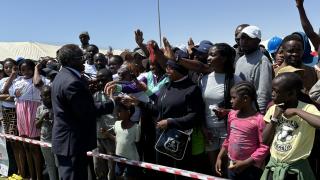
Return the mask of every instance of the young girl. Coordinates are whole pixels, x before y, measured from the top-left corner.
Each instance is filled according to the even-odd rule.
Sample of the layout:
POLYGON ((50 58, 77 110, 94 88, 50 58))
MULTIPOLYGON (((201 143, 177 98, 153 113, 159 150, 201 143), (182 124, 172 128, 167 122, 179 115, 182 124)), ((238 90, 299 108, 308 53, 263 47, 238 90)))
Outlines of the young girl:
POLYGON ((270 150, 271 154, 271 158, 264 171, 261 180, 274 179, 306 179, 311 180, 315 179, 314 175, 309 164, 308 159, 313 146, 315 135, 315 129, 320 127, 320 113, 314 105, 300 101, 301 91, 303 88, 303 83, 300 77, 294 73, 283 73, 274 78, 272 85, 272 98, 275 104, 268 110, 264 118, 267 123, 263 135, 263 140, 265 144, 271 144, 270 150))
MULTIPOLYGON (((114 127, 115 137, 106 131, 104 132, 111 138, 115 139, 116 145, 116 155, 127 158, 133 160, 139 160, 139 155, 135 143, 139 141, 140 137, 140 124, 134 123, 130 119, 134 112, 134 106, 127 107, 122 104, 118 104, 117 109, 117 116, 120 121, 116 121, 114 127)), ((123 176, 127 177, 127 179, 136 179, 138 175, 139 168, 121 163, 116 162, 116 173, 117 179, 123 179, 123 176)))
MULTIPOLYGON (((37 108, 40 104, 41 99, 40 96, 40 91, 34 86, 33 81, 33 77, 34 73, 35 65, 33 61, 28 59, 24 59, 26 60, 21 61, 18 68, 22 76, 15 79, 13 83, 13 90, 16 100, 17 124, 18 128, 19 136, 24 137, 35 139, 39 139, 40 135, 40 129, 36 128, 35 117, 36 119, 36 112, 37 108)), ((30 174, 33 179, 38 180, 42 180, 42 162, 41 164, 42 157, 41 152, 39 146, 27 143, 24 143, 24 148, 26 152, 27 156, 27 160, 30 174)))
POLYGON ((262 173, 262 169, 260 169, 264 159, 268 152, 268 147, 262 143, 262 133, 265 126, 262 115, 259 112, 259 108, 258 108, 256 91, 253 85, 248 82, 240 82, 231 88, 231 102, 233 110, 230 111, 228 117, 228 128, 227 130, 228 134, 222 146, 216 162, 215 169, 217 174, 221 175, 221 171, 222 163, 221 159, 228 154, 229 158, 228 177, 231 179, 239 179, 254 180, 259 179, 262 173))
MULTIPOLYGON (((0 96, 0 100, 2 100, 3 123, 4 128, 6 134, 16 135, 17 137, 18 133, 17 122, 16 111, 16 107, 14 102, 13 93, 13 86, 12 82, 17 78, 18 71, 17 73, 17 62, 11 58, 7 58, 4 62, 4 71, 5 73, 8 77, 1 79, 0 84, 1 95, 0 96)), ((23 149, 22 143, 18 141, 9 141, 13 151, 18 170, 18 174, 23 177, 27 176, 26 175, 25 170, 25 165, 26 157, 25 152, 23 149)))

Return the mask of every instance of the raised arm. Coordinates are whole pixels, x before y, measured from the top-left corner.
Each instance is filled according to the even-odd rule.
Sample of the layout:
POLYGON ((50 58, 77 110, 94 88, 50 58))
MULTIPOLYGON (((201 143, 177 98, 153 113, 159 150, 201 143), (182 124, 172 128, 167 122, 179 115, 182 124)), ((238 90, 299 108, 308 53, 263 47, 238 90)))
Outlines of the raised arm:
MULTIPOLYGON (((199 61, 186 59, 184 58, 179 57, 175 57, 174 53, 173 52, 172 48, 168 40, 164 37, 163 39, 163 43, 165 48, 165 55, 168 59, 172 59, 176 60, 176 62, 186 68, 186 69, 200 73, 210 73, 211 71, 208 65, 203 63, 199 61)), ((191 42, 193 43, 192 39, 190 37, 191 42)), ((188 43, 190 43, 189 41, 188 43)))
POLYGON ((140 29, 136 29, 138 30, 134 31, 135 35, 135 40, 140 49, 144 51, 143 52, 146 54, 147 58, 149 56, 149 52, 147 48, 147 47, 143 42, 144 38, 143 40, 143 33, 140 29))
POLYGON ((33 82, 34 86, 38 88, 41 88, 44 84, 44 83, 41 78, 40 71, 41 63, 38 63, 35 67, 34 71, 33 82))
POLYGON ((316 51, 318 49, 320 42, 320 37, 314 30, 306 14, 303 4, 304 0, 296 0, 296 6, 298 10, 302 27, 303 27, 303 29, 306 34, 311 41, 316 51))
POLYGON ((307 122, 312 126, 315 128, 320 128, 320 113, 316 108, 315 106, 311 106, 309 110, 311 111, 309 112, 316 112, 316 114, 312 114, 301 109, 293 108, 285 109, 287 110, 283 113, 288 117, 292 117, 291 116, 297 115, 303 119, 307 122), (313 110, 310 110, 311 109, 313 110))
POLYGON ((212 71, 209 67, 209 65, 208 65, 196 60, 193 60, 182 58, 178 60, 178 64, 180 64, 181 65, 187 69, 200 73, 206 73, 204 74, 211 73, 212 71))
POLYGON ((9 78, 6 82, 2 91, 3 94, 9 94, 9 89, 12 85, 13 80, 16 79, 16 78, 18 74, 17 67, 13 67, 12 72, 9 78))
POLYGON ((155 40, 151 40, 147 43, 147 47, 149 52, 149 58, 151 61, 155 61, 160 65, 163 70, 167 69, 166 68, 167 59, 163 52, 160 49, 158 45, 155 40))

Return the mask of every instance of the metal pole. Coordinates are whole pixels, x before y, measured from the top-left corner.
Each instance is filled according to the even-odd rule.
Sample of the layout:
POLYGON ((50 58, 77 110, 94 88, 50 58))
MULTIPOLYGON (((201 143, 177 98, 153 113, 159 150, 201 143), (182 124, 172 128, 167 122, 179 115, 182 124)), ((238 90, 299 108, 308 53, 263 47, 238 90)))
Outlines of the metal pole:
POLYGON ((162 43, 161 30, 160 15, 160 5, 159 1, 161 0, 157 0, 158 6, 158 23, 159 33, 160 43, 160 47, 162 47, 162 43))

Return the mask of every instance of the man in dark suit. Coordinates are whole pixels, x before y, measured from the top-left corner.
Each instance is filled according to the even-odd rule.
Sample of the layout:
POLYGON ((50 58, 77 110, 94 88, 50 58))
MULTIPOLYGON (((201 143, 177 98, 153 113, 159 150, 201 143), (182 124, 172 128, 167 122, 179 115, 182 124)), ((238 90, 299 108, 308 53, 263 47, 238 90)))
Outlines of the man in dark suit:
POLYGON ((88 84, 81 77, 81 73, 84 69, 83 52, 77 45, 71 44, 67 44, 58 50, 57 57, 62 66, 61 70, 56 77, 52 85, 52 100, 54 116, 54 121, 52 133, 52 147, 53 153, 57 156, 60 179, 65 180, 86 180, 88 177, 87 166, 88 168, 88 157, 86 156, 86 152, 96 148, 96 116, 108 113, 112 113, 114 106, 113 100, 102 104, 95 104, 91 94, 88 88, 88 84))

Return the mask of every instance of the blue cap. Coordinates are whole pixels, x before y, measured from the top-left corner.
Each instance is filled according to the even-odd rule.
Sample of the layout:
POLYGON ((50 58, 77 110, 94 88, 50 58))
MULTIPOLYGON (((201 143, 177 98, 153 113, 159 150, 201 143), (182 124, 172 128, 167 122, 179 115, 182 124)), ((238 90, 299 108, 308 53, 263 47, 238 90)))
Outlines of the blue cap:
POLYGON ((174 52, 175 58, 179 57, 180 58, 187 58, 188 60, 189 56, 188 53, 187 53, 184 51, 180 49, 176 48, 176 50, 174 52))
POLYGON ((277 51, 280 46, 282 42, 282 38, 275 36, 273 37, 269 40, 267 45, 268 49, 269 54, 270 53, 274 53, 277 52, 277 51))
POLYGON ((16 61, 19 65, 20 60, 21 61, 25 59, 22 57, 18 57, 16 60, 16 61))
POLYGON ((193 49, 204 54, 207 54, 209 50, 213 45, 213 43, 207 40, 202 40, 204 41, 201 41, 198 47, 194 47, 193 49))

